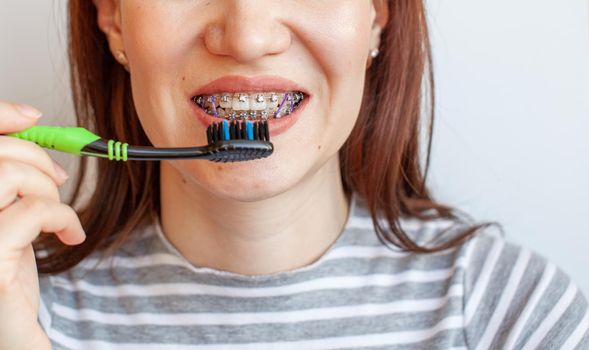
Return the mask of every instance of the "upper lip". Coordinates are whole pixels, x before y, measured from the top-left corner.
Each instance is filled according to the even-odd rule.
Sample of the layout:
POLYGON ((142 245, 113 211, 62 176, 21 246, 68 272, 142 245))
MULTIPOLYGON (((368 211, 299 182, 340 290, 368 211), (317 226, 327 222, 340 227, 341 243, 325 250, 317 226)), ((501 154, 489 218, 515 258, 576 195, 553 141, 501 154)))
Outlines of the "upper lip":
POLYGON ((308 96, 309 94, 306 89, 293 81, 279 76, 265 76, 249 77, 237 75, 227 75, 214 80, 201 87, 194 91, 190 97, 202 95, 210 95, 218 93, 258 92, 273 92, 300 91, 304 93, 308 96))

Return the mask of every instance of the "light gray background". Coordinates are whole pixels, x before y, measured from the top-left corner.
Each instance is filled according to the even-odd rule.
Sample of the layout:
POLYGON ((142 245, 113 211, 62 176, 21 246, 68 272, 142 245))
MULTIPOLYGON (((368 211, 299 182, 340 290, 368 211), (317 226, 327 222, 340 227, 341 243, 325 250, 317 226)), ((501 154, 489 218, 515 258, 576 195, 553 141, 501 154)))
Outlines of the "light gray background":
MULTIPOLYGON (((429 181, 437 198, 462 209, 477 219, 498 221, 503 224, 508 239, 522 244, 548 257, 572 276, 584 291, 589 295, 589 221, 589 84, 589 6, 585 0, 524 0, 516 1, 430 0, 428 5, 434 50, 438 113, 429 181)), ((65 1, 19 0, 4 4, 0 17, 0 99, 29 103, 42 109, 46 115, 39 124, 70 125, 72 113, 65 55, 65 1)), ((73 170, 72 156, 52 152, 53 157, 73 170)))

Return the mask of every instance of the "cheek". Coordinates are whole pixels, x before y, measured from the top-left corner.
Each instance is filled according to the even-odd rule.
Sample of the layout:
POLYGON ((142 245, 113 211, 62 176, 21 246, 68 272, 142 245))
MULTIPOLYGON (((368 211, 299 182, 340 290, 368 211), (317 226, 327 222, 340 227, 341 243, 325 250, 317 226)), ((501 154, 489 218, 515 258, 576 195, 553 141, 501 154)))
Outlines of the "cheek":
POLYGON ((328 111, 324 119, 325 123, 324 130, 329 132, 323 138, 325 143, 319 151, 328 154, 333 154, 339 149, 351 131, 357 119, 362 99, 366 69, 366 61, 369 49, 370 27, 370 7, 356 0, 352 2, 342 1, 344 5, 321 13, 330 14, 313 18, 311 14, 306 15, 312 20, 305 22, 305 36, 308 40, 305 49, 310 50, 319 67, 317 67, 325 77, 325 87, 320 95, 322 107, 328 111))
POLYGON ((168 74, 181 71, 177 64, 179 58, 184 56, 192 43, 193 33, 189 32, 194 28, 184 26, 181 18, 185 17, 183 8, 179 6, 169 6, 166 1, 156 0, 148 2, 143 0, 127 0, 122 3, 124 45, 130 60, 134 65, 137 74, 151 74, 164 71, 168 74))
POLYGON ((351 25, 347 27, 347 31, 340 32, 341 42, 348 45, 335 46, 333 51, 337 51, 336 58, 331 63, 331 71, 338 81, 338 87, 333 89, 338 99, 334 102, 340 106, 340 117, 346 125, 342 127, 344 135, 340 135, 344 138, 339 140, 341 145, 349 135, 358 117, 361 105, 366 75, 366 65, 367 59, 369 31, 364 30, 369 27, 362 23, 353 23, 356 25, 351 25))
POLYGON ((140 88, 162 89, 170 82, 178 83, 182 76, 186 57, 190 56, 190 50, 194 49, 199 23, 195 21, 189 24, 184 23, 191 17, 186 15, 187 5, 168 4, 168 1, 156 0, 130 0, 123 2, 123 37, 128 58, 132 66, 132 72, 131 76, 140 88))
POLYGON ((315 57, 328 77, 334 77, 350 81, 364 75, 370 36, 370 7, 362 2, 354 0, 354 2, 343 1, 341 6, 331 7, 329 11, 322 12, 314 17, 310 14, 306 15, 309 20, 305 23, 307 42, 310 48, 315 53, 315 57))
POLYGON ((181 20, 186 16, 182 14, 185 9, 178 6, 169 6, 166 1, 155 0, 148 2, 141 0, 130 0, 122 3, 123 9, 123 29, 125 49, 131 65, 132 92, 136 108, 144 128, 155 145, 161 144, 165 142, 161 127, 162 123, 172 126, 179 121, 175 117, 179 103, 179 97, 175 95, 171 87, 180 83, 184 72, 186 58, 191 56, 189 52, 194 46, 195 28, 184 26, 181 20), (164 116, 160 111, 167 111, 164 116))

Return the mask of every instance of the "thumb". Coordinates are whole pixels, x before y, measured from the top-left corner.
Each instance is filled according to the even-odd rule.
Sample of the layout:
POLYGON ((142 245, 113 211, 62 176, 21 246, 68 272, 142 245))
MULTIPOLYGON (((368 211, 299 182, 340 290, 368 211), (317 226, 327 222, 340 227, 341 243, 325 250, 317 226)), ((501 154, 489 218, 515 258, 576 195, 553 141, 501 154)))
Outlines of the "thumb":
POLYGON ((33 107, 28 105, 12 103, 0 101, 0 134, 4 134, 8 133, 21 131, 34 125, 42 115, 40 111, 33 107))

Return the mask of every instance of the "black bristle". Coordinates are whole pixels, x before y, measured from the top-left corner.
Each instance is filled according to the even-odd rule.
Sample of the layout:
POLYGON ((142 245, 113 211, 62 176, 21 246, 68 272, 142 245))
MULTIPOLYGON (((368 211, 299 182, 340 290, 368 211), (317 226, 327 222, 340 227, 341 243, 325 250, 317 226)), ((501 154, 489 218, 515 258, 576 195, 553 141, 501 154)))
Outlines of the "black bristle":
POLYGON ((258 140, 264 141, 264 122, 260 122, 258 125, 256 132, 255 130, 255 135, 258 140))
POLYGON ((236 123, 236 132, 235 139, 241 139, 242 131, 242 122, 238 121, 236 123))
POLYGON ((217 142, 217 137, 215 131, 216 124, 212 124, 209 126, 211 129, 211 139, 209 143, 210 144, 217 142))
POLYGON ((255 140, 260 140, 260 124, 256 122, 253 126, 253 134, 255 140))
POLYGON ((253 126, 253 136, 255 140, 260 140, 260 124, 259 122, 255 122, 253 126))
POLYGON ((265 141, 270 141, 269 129, 267 121, 265 121, 264 123, 263 121, 263 125, 264 135, 265 141))
POLYGON ((223 123, 219 123, 218 125, 217 123, 217 140, 219 141, 223 140, 223 123))
POLYGON ((237 129, 236 121, 232 121, 230 125, 230 137, 231 139, 235 139, 236 135, 236 127, 237 129))
POLYGON ((212 144, 213 142, 212 131, 212 127, 213 126, 209 125, 206 132, 207 134, 207 140, 208 144, 212 144))
POLYGON ((247 139, 247 130, 246 126, 247 120, 246 122, 245 120, 241 122, 241 135, 240 139, 247 139))

